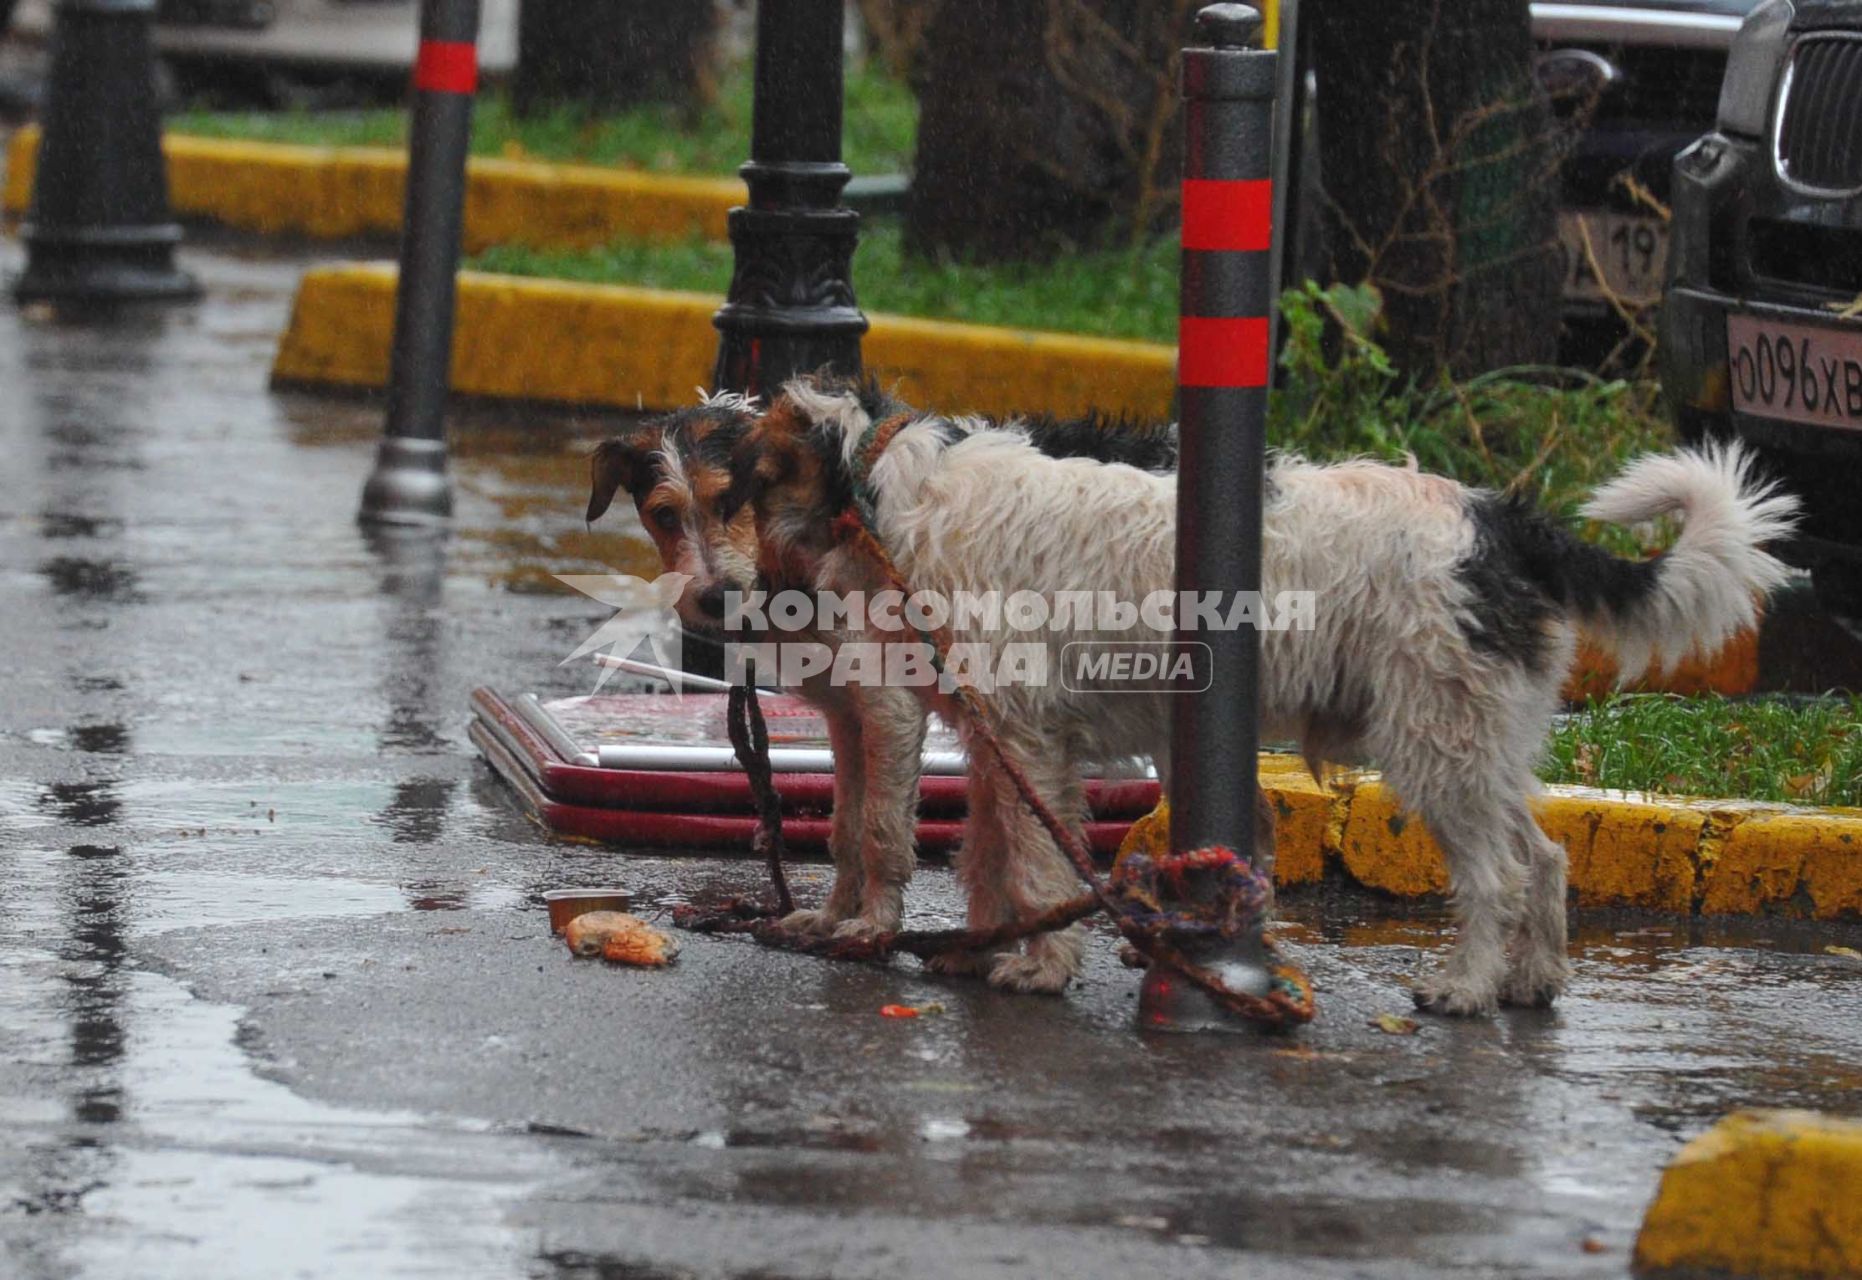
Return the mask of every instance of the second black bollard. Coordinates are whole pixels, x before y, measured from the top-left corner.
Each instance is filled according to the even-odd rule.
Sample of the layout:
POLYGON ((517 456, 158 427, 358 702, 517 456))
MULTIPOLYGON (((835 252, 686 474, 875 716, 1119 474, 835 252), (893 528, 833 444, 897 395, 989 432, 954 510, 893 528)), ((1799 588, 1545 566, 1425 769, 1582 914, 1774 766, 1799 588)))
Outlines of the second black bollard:
MULTIPOLYGON (((1225 617, 1233 601, 1261 588, 1262 517, 1273 217, 1271 167, 1277 55, 1258 49, 1262 17, 1246 4, 1216 4, 1202 9, 1195 20, 1199 46, 1184 50, 1185 146, 1179 353, 1180 448, 1177 544, 1178 592, 1218 593, 1225 617)), ((1173 852, 1221 845, 1264 867, 1273 850, 1254 848, 1257 776, 1260 633, 1254 626, 1186 632, 1179 616, 1178 646, 1207 646, 1208 687, 1173 698, 1170 835, 1173 852)), ((1154 1031, 1231 1030, 1251 1026, 1164 966, 1152 965, 1140 989, 1139 1025, 1154 1031)), ((1230 989, 1266 997, 1273 983, 1259 928, 1236 940, 1181 944, 1186 956, 1216 973, 1230 989)), ((1185 893, 1193 899, 1215 889, 1191 875, 1185 893)))
POLYGON ((449 385, 457 273, 461 247, 466 162, 477 77, 478 0, 421 0, 419 49, 413 75, 413 100, 404 224, 401 245, 385 431, 375 469, 364 489, 359 517, 364 523, 439 526, 451 519, 452 493, 448 475, 444 412, 449 385))

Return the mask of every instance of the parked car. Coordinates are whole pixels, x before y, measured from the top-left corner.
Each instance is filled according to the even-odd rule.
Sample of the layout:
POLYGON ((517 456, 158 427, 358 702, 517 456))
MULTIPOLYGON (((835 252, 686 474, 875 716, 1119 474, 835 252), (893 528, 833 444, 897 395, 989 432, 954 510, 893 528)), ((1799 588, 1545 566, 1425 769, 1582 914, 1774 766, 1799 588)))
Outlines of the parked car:
POLYGON ((1811 571, 1824 606, 1843 618, 1862 619, 1862 510, 1856 481, 1862 477, 1862 178, 1862 3, 1857 0, 1768 0, 1749 15, 1734 42, 1718 102, 1716 128, 1676 157, 1673 179, 1672 271, 1660 328, 1660 366, 1666 398, 1685 437, 1734 436, 1748 441, 1807 507, 1801 536, 1787 554, 1811 571))
POLYGON ((1534 3, 1531 8, 1537 72, 1556 109, 1566 114, 1583 113, 1583 126, 1560 170, 1559 232, 1565 260, 1564 317, 1572 351, 1600 358, 1626 333, 1621 308, 1639 316, 1659 303, 1666 271, 1669 231, 1664 214, 1674 156, 1712 126, 1728 49, 1743 19, 1759 0, 1629 0, 1613 4, 1534 3))
MULTIPOLYGON (((417 0, 160 0, 154 37, 157 48, 169 61, 197 66, 228 65, 282 67, 313 74, 360 70, 403 77, 415 52, 419 7, 417 0)), ((483 0, 479 44, 479 65, 486 74, 507 73, 515 63, 517 0, 483 0)), ((19 0, 15 30, 30 39, 44 39, 51 31, 53 0, 19 0)))
MULTIPOLYGON (((1592 364, 1606 357, 1630 334, 1624 310, 1641 322, 1660 300, 1667 264, 1669 231, 1664 211, 1674 156, 1712 126, 1728 49, 1744 17, 1760 0, 1620 0, 1616 3, 1533 3, 1530 9, 1538 75, 1555 107, 1576 131, 1559 174, 1559 235, 1564 254, 1565 359, 1592 364)), ((1313 130, 1321 87, 1309 71, 1293 79, 1299 128, 1293 145, 1290 279, 1321 272, 1325 259, 1313 130)), ((1301 0, 1280 0, 1281 30, 1298 32, 1301 0)))

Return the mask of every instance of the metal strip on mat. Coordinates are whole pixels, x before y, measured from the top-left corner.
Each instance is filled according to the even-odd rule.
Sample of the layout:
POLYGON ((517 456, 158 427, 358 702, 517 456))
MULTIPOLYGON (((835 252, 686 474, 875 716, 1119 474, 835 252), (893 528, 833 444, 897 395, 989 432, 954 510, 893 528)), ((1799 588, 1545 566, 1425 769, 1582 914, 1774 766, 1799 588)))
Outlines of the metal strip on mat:
POLYGON ((566 763, 602 767, 597 753, 584 749, 544 708, 534 693, 523 693, 515 701, 507 702, 566 763))
MULTIPOLYGON (((531 693, 527 693, 503 702, 567 764, 617 770, 701 772, 742 772, 731 748, 672 744, 603 744, 595 752, 583 748, 531 693)), ((774 772, 833 775, 832 752, 822 748, 777 747, 771 749, 771 765, 774 772)), ((959 751, 931 751, 925 754, 922 772, 930 777, 965 777, 968 759, 959 751)), ((1139 782, 1155 778, 1155 770, 1148 766, 1132 775, 1085 779, 1110 783, 1139 782)), ((501 730, 490 717, 480 717, 501 730)))

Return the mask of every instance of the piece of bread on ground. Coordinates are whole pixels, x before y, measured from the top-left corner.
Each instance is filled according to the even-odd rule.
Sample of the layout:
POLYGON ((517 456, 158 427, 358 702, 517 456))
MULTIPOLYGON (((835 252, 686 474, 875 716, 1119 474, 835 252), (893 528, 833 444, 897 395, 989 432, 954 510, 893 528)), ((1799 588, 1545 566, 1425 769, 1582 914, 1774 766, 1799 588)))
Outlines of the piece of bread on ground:
POLYGON ((679 947, 675 939, 631 914, 599 910, 579 916, 570 922, 565 931, 566 942, 572 952, 581 957, 601 956, 610 961, 637 967, 664 967, 677 954, 679 947))

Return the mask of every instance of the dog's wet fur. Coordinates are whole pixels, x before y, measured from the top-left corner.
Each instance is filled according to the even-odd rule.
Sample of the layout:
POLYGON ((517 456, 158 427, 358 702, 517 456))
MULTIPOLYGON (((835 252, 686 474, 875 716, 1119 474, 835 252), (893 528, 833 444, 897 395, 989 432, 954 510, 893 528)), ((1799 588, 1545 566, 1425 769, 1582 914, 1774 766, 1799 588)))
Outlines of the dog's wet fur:
MULTIPOLYGON (((1566 855, 1531 816, 1535 769, 1580 630, 1615 650, 1623 677, 1717 647, 1755 621, 1759 603, 1788 573, 1763 547, 1789 533, 1797 502, 1755 481, 1747 455, 1732 447, 1643 457, 1595 494, 1582 514, 1607 523, 1636 524, 1676 512, 1683 530, 1668 552, 1651 562, 1625 561, 1587 544, 1528 504, 1406 467, 1356 460, 1320 466, 1289 455, 1273 458, 1265 490, 1264 592, 1315 592, 1314 628, 1263 632, 1262 733, 1300 740, 1310 762, 1367 758, 1434 833, 1447 858, 1461 931, 1445 966, 1417 984, 1418 1006, 1447 1014, 1487 1014, 1500 1004, 1549 1005, 1566 985, 1566 855)), ((872 384, 803 378, 792 383, 738 438, 720 508, 734 521, 754 513, 754 561, 772 579, 820 590, 871 591, 883 583, 862 551, 836 544, 832 530, 862 465, 876 515, 872 531, 912 587, 950 593, 1108 591, 1129 602, 1174 586, 1175 477, 1106 456, 1052 458, 1014 428, 911 410, 872 384), (877 459, 860 459, 873 424, 907 415, 877 459)), ((991 698, 1004 746, 1055 810, 1077 825, 1083 818, 1082 765, 1148 755, 1168 777, 1168 696, 1071 690, 1052 677, 1045 684, 999 685, 991 698)), ((986 926, 1048 907, 1073 889, 1069 866, 986 751, 970 753, 969 817, 958 864, 975 925, 986 926)), ((978 973, 1015 990, 1059 991, 1080 969, 1078 929, 1031 940, 1022 951, 947 959, 940 968, 978 973)), ((1123 632, 1013 633, 1049 645, 1051 677, 1066 643, 1082 640, 1168 641, 1143 625, 1123 632)), ((900 711, 895 701, 868 710, 868 739, 893 716, 922 725, 922 710, 900 711)), ((972 628, 954 640, 999 647, 1009 636, 972 628)), ((934 710, 953 715, 934 689, 923 692, 934 710)))

